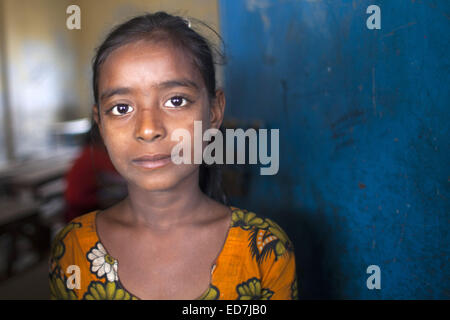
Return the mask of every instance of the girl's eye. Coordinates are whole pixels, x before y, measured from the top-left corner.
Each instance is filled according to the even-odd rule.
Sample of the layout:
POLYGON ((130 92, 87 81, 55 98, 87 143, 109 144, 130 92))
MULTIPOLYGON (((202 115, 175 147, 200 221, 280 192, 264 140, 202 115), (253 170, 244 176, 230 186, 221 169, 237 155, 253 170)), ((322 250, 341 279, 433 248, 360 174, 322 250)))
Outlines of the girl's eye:
POLYGON ((166 101, 167 102, 163 105, 166 107, 173 108, 181 107, 187 104, 188 100, 180 96, 175 96, 166 101))
POLYGON ((112 114, 119 116, 122 115, 126 114, 132 111, 133 111, 133 109, 130 105, 124 104, 119 104, 115 106, 111 109, 112 114))

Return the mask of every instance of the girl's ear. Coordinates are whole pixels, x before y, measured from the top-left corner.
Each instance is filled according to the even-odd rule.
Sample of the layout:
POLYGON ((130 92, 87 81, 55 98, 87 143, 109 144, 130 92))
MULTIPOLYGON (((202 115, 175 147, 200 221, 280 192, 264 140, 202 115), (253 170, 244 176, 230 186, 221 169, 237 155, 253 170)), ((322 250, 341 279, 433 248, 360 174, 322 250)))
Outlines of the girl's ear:
POLYGON ((226 102, 225 95, 224 91, 222 89, 218 89, 217 91, 216 89, 216 96, 213 100, 213 102, 210 109, 210 118, 211 128, 214 128, 219 129, 223 121, 224 114, 226 102))

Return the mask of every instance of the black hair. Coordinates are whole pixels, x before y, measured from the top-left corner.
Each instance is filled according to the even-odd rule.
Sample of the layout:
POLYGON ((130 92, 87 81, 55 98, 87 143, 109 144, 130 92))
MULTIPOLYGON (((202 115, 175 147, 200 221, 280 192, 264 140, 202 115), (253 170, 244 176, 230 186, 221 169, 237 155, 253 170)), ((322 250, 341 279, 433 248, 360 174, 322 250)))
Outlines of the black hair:
MULTIPOLYGON (((189 54, 195 67, 197 68, 205 84, 210 101, 216 97, 216 81, 215 64, 224 63, 224 56, 219 49, 212 45, 208 40, 192 28, 194 23, 200 26, 205 27, 215 35, 223 45, 222 37, 210 27, 199 20, 191 18, 188 19, 178 16, 171 15, 165 12, 157 12, 155 13, 149 13, 135 17, 113 28, 101 45, 97 48, 95 56, 92 63, 93 77, 93 91, 95 103, 100 110, 99 100, 98 83, 101 66, 112 52, 116 49, 130 43, 141 40, 162 41, 169 41, 173 44, 189 54)), ((221 168, 217 165, 208 165, 204 163, 200 164, 199 183, 202 192, 217 201, 226 204, 227 200, 222 184, 221 168)))

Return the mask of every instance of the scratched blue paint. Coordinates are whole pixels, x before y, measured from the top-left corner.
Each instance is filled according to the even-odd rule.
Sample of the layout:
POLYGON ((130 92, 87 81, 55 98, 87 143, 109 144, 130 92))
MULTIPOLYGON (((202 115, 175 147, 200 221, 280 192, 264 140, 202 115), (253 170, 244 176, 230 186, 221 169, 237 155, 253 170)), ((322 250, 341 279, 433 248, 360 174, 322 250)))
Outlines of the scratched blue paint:
POLYGON ((235 204, 274 218, 288 233, 296 248, 300 298, 389 299, 450 299, 449 272, 449 186, 450 182, 449 91, 449 1, 292 1, 258 0, 238 1, 220 0, 221 29, 226 45, 229 62, 225 70, 225 87, 227 94, 227 116, 244 120, 263 119, 269 128, 280 128, 280 170, 276 176, 258 176, 258 170, 252 169, 248 197, 232 199, 235 204), (366 26, 366 7, 376 3, 381 9, 381 30, 368 30, 366 26), (381 290, 368 290, 366 286, 366 268, 373 264, 381 267, 381 290))

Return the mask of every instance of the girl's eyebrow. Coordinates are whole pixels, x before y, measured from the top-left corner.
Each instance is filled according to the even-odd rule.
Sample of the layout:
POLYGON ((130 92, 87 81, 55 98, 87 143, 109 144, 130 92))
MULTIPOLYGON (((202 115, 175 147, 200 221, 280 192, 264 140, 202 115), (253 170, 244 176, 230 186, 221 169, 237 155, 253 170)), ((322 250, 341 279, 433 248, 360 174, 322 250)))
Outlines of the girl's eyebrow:
MULTIPOLYGON (((193 88, 198 90, 199 86, 193 81, 188 79, 176 79, 174 80, 170 80, 159 83, 153 86, 153 87, 157 87, 163 89, 165 89, 177 87, 184 87, 193 88)), ((131 88, 125 87, 119 87, 117 88, 113 88, 105 90, 101 95, 100 100, 101 101, 114 95, 121 95, 128 94, 133 91, 132 90, 131 88)))
POLYGON ((114 95, 121 95, 130 93, 132 91, 130 88, 126 87, 121 87, 117 88, 113 88, 105 90, 101 95, 100 100, 101 101, 114 95))
POLYGON ((157 87, 167 89, 165 88, 181 87, 179 86, 184 87, 193 88, 198 90, 199 88, 199 86, 193 81, 188 79, 182 78, 184 79, 178 79, 166 81, 160 83, 156 85, 157 87))

